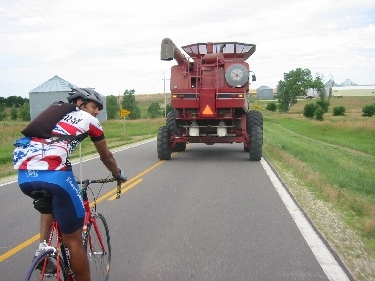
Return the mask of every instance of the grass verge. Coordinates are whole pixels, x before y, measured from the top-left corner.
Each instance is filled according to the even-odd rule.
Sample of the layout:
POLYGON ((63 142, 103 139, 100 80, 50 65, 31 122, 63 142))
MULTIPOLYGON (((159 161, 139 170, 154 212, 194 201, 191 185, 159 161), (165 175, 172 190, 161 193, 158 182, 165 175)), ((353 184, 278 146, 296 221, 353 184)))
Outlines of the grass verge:
MULTIPOLYGON (((264 154, 278 172, 292 194, 322 234, 336 251, 357 280, 375 280, 375 178, 374 174, 375 166, 375 118, 365 118, 360 116, 359 100, 350 98, 345 98, 340 100, 331 100, 330 110, 339 103, 349 109, 347 115, 342 117, 332 116, 332 111, 325 114, 324 121, 311 120, 302 116, 303 107, 308 101, 301 101, 287 114, 272 113, 264 110, 267 102, 260 102, 258 106, 263 111, 264 119, 264 154), (357 107, 352 107, 352 103, 356 103, 357 107)), ((364 105, 370 103, 369 99, 361 99, 364 105)))

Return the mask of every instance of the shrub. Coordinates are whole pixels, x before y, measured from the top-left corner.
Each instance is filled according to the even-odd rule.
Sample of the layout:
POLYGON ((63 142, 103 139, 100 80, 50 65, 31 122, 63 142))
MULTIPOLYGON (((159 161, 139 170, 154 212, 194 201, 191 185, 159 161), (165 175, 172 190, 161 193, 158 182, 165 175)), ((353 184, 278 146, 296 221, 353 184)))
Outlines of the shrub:
POLYGON ((304 106, 303 116, 307 117, 308 118, 313 118, 314 116, 314 114, 317 108, 317 105, 313 103, 309 103, 304 106))
POLYGON ((152 103, 149 107, 147 112, 150 118, 157 118, 155 117, 160 116, 160 105, 156 102, 152 102, 152 103))
POLYGON ((317 99, 316 104, 323 109, 326 114, 328 112, 329 102, 328 100, 318 100, 317 99))
POLYGON ((271 102, 267 104, 266 109, 267 110, 274 112, 277 110, 277 106, 276 102, 271 102))
POLYGON ((338 107, 334 107, 333 112, 333 116, 344 116, 345 114, 346 108, 343 106, 336 106, 338 107))
POLYGON ((362 116, 366 117, 370 117, 374 115, 375 115, 375 104, 371 104, 373 105, 368 105, 362 108, 362 116))
POLYGON ((323 121, 324 118, 323 118, 325 111, 325 110, 320 107, 317 107, 314 113, 316 120, 323 121))

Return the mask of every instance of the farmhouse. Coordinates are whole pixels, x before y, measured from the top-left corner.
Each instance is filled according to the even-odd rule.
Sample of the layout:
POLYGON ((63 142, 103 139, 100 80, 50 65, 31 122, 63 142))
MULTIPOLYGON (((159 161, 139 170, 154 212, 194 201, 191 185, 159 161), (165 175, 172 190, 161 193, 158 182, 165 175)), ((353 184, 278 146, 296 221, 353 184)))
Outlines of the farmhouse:
MULTIPOLYGON (((32 120, 50 105, 54 102, 58 101, 62 101, 67 102, 68 93, 76 86, 69 82, 56 75, 55 76, 29 92, 30 110, 30 116, 32 120)), ((106 99, 102 96, 104 104, 104 108, 97 117, 101 121, 107 120, 106 105, 105 103, 106 99)))

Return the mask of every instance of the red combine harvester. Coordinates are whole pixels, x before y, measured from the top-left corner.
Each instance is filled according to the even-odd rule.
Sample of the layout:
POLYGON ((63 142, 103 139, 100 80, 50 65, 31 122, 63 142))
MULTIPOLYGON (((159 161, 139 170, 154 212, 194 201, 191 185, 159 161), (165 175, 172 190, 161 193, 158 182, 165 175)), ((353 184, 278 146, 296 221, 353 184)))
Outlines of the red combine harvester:
MULTIPOLYGON (((171 67, 170 89, 171 93, 171 104, 174 110, 167 115, 166 125, 159 128, 157 139, 157 145, 158 159, 163 160, 171 159, 171 151, 185 151, 187 143, 204 143, 210 145, 217 143, 243 143, 245 152, 249 152, 250 161, 259 161, 262 156, 263 134, 263 117, 260 111, 249 110, 249 77, 251 72, 246 61, 256 50, 256 45, 233 42, 207 43, 198 43, 181 47, 188 54, 188 58, 177 48, 171 39, 165 37, 161 44, 161 60, 169 61, 175 59, 178 64, 171 67)), ((252 80, 255 81, 255 75, 252 75, 252 80)))

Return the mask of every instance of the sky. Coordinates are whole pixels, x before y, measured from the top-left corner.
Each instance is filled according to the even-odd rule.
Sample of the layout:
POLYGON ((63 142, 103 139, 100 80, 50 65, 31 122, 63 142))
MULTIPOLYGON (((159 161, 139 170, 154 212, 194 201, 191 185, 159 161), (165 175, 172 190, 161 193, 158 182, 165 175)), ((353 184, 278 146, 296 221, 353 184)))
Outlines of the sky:
POLYGON ((124 91, 134 89, 136 94, 149 94, 169 92, 170 68, 176 61, 160 61, 160 48, 162 40, 167 37, 178 47, 196 43, 217 42, 235 42, 256 44, 256 51, 247 61, 258 79, 251 83, 251 88, 255 89, 265 85, 274 89, 285 73, 298 68, 309 68, 313 76, 318 75, 325 81, 332 79, 339 84, 348 79, 359 85, 375 85, 375 0, 369 0, 260 0, 235 0, 205 0, 175 1, 165 0, 122 1, 112 0, 103 1, 87 0, 0 0, 0 97, 16 96, 29 97, 29 92, 56 75, 77 86, 94 88, 103 95, 122 95, 124 91))

